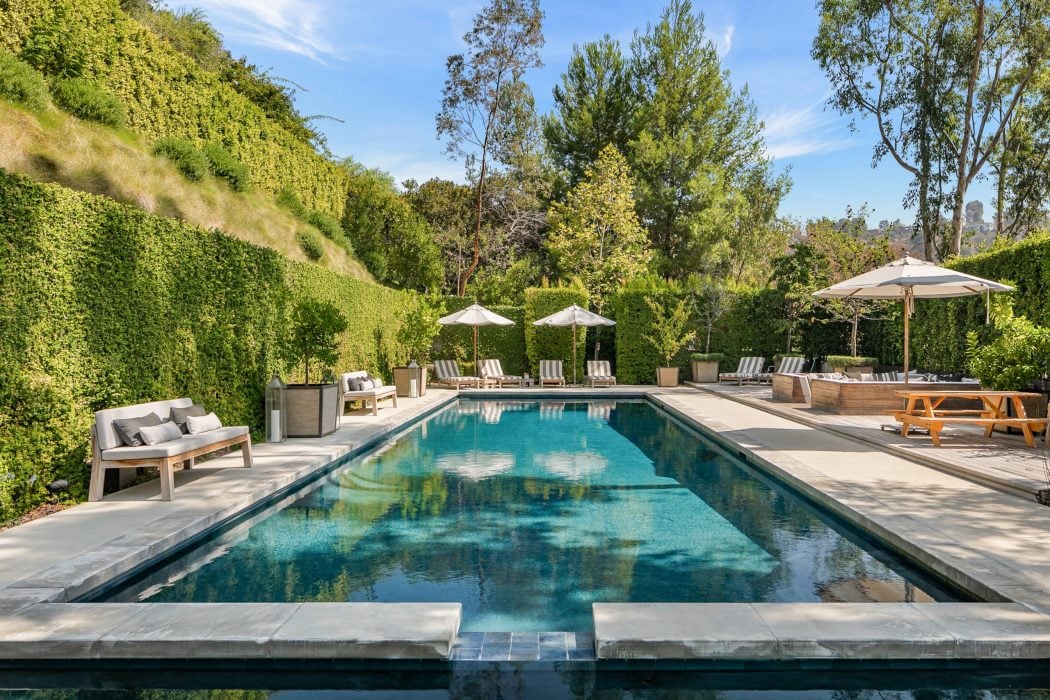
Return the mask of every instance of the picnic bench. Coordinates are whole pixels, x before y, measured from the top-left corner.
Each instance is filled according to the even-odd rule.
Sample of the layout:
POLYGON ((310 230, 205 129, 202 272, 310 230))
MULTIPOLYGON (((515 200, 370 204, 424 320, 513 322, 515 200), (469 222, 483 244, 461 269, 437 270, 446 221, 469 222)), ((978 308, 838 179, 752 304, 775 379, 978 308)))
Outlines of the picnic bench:
POLYGON ((901 437, 907 437, 911 427, 920 427, 928 429, 934 446, 940 446, 940 431, 945 425, 960 424, 984 427, 986 437, 990 437, 997 426, 1020 428, 1028 447, 1035 447, 1034 430, 1046 430, 1048 418, 1042 417, 1029 417, 1023 402, 1026 398, 1042 398, 1041 394, 1030 392, 982 390, 943 390, 923 389, 919 390, 898 390, 895 395, 906 400, 905 409, 892 412, 895 419, 901 423, 901 437), (956 399, 980 401, 980 408, 940 408, 946 401, 956 399), (1008 415, 1007 406, 1012 407, 1014 416, 1008 415))

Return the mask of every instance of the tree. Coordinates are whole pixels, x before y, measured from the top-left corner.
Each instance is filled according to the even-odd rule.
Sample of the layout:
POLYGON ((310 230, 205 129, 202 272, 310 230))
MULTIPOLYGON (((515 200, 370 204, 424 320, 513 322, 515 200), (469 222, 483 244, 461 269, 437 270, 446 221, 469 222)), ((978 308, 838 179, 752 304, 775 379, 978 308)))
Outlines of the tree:
POLYGON ((507 163, 535 121, 531 92, 523 78, 528 68, 541 66, 538 50, 544 45, 541 27, 542 13, 536 0, 491 0, 475 18, 473 28, 464 37, 469 53, 450 56, 446 64, 448 74, 443 93, 442 107, 436 120, 438 138, 446 138, 449 156, 466 158, 468 170, 475 170, 475 208, 473 250, 470 264, 459 276, 457 293, 464 294, 468 280, 480 263, 485 187, 492 161, 507 163))
POLYGON ((330 367, 338 361, 338 335, 347 329, 347 320, 335 305, 306 297, 296 304, 292 312, 289 340, 286 359, 290 366, 299 362, 303 363, 306 384, 310 384, 310 366, 316 362, 322 367, 330 367))
MULTIPOLYGON (((599 314, 603 313, 606 301, 617 287, 632 277, 645 271, 651 257, 646 234, 639 223, 635 209, 632 183, 627 162, 614 146, 608 145, 602 150, 593 166, 585 169, 584 178, 570 192, 564 203, 554 203, 549 214, 551 229, 546 246, 560 275, 566 279, 579 278, 586 287, 599 314)), ((596 359, 601 345, 595 343, 596 359)))
POLYGON ((651 334, 646 337, 648 341, 664 361, 664 366, 670 366, 674 358, 696 335, 695 330, 687 330, 690 318, 686 299, 680 299, 673 303, 669 300, 664 303, 648 297, 644 299, 652 314, 651 334))
POLYGON ((984 204, 979 200, 972 200, 966 204, 965 214, 966 224, 969 225, 978 225, 984 223, 984 204))
POLYGON ((710 254, 719 251, 723 262, 735 251, 748 247, 734 245, 736 238, 762 237, 788 185, 786 178, 774 179, 770 160, 764 154, 762 127, 746 89, 735 94, 712 43, 704 37, 703 16, 694 13, 689 0, 671 0, 657 24, 649 26, 632 41, 632 76, 639 105, 637 119, 640 129, 630 146, 629 159, 638 181, 638 208, 643 225, 647 227, 662 273, 679 279, 704 267, 710 254))
POLYGON ((1040 73, 1037 81, 1039 88, 1028 95, 1015 112, 998 152, 989 162, 994 174, 997 192, 994 218, 997 239, 1019 238, 1050 223, 1050 66, 1040 73))
POLYGON ((635 135, 635 101, 632 92, 629 65, 622 53, 619 42, 606 35, 599 40, 574 47, 566 72, 561 75, 561 84, 553 89, 554 112, 543 119, 543 133, 551 159, 563 173, 570 188, 583 178, 585 169, 596 161, 601 150, 611 144, 624 154, 635 135))
POLYGON ((469 186, 433 177, 420 185, 412 179, 403 183, 403 197, 410 205, 429 225, 443 261, 444 273, 442 288, 449 294, 457 293, 459 280, 469 263, 472 238, 471 226, 472 220, 472 191, 469 186))

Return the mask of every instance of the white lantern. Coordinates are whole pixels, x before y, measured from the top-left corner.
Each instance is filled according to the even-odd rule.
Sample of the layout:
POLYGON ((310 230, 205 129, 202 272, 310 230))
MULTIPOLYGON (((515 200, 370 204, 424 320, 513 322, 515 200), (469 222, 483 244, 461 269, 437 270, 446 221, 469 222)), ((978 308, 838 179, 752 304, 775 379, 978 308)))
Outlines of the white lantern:
POLYGON ((286 403, 287 387, 276 372, 265 388, 265 433, 267 442, 282 442, 287 439, 287 416, 286 403))

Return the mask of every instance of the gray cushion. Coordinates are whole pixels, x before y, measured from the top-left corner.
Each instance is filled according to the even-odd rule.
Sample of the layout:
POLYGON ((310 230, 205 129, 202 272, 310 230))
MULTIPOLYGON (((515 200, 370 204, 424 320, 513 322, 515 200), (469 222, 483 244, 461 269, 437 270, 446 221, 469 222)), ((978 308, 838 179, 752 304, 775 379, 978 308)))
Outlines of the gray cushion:
POLYGON ((113 424, 113 420, 137 417, 153 412, 160 416, 168 416, 172 407, 188 407, 194 403, 190 398, 182 398, 165 400, 99 410, 95 414, 95 428, 97 436, 97 445, 100 450, 105 450, 121 446, 123 444, 116 432, 113 424))
POLYGON ((183 434, 187 433, 186 422, 186 418, 190 416, 202 416, 207 414, 206 409, 201 405, 196 403, 188 407, 172 407, 170 411, 170 418, 180 429, 183 434))
POLYGON ((229 426, 213 431, 197 435, 186 435, 177 440, 158 444, 153 446, 125 447, 118 447, 103 451, 101 455, 103 461, 114 461, 134 459, 157 459, 179 455, 197 449, 225 440, 248 434, 248 426, 229 426))
POLYGON ((142 426, 139 431, 143 443, 150 446, 174 440, 178 440, 182 437, 182 433, 177 424, 171 421, 165 421, 155 426, 142 426))
POLYGON ((363 377, 349 377, 349 383, 350 391, 362 391, 362 383, 363 377))
POLYGON ((120 440, 124 445, 133 447, 142 445, 143 441, 140 434, 140 429, 145 426, 156 426, 162 423, 162 419, 155 413, 150 413, 145 415, 134 417, 117 419, 113 421, 113 427, 117 434, 120 440))

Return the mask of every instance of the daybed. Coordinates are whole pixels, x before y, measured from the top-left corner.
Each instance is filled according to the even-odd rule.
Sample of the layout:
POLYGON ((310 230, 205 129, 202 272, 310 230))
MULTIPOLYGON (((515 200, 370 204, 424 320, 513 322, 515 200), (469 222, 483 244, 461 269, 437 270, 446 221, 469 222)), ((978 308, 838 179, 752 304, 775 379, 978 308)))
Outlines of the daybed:
POLYGON ((102 499, 105 469, 156 466, 159 470, 162 500, 172 500, 174 488, 174 464, 181 462, 185 468, 193 468, 196 457, 233 445, 242 444, 243 467, 252 467, 251 441, 248 426, 228 426, 194 434, 185 434, 179 429, 179 437, 154 444, 145 444, 140 431, 141 427, 154 428, 163 423, 178 424, 171 418, 178 413, 187 413, 205 416, 203 410, 193 410, 194 403, 189 397, 101 410, 95 413, 95 422, 91 428, 92 448, 92 462, 89 490, 89 501, 97 501, 102 499), (138 445, 127 445, 118 434, 114 420, 138 419, 122 425, 129 438, 138 445), (171 409, 182 409, 176 413, 171 409))
POLYGON ((392 401, 392 407, 397 408, 396 387, 392 385, 388 386, 375 386, 375 380, 365 371, 354 371, 356 372, 342 373, 340 381, 340 386, 342 393, 341 409, 340 414, 345 416, 345 406, 348 401, 363 401, 366 407, 371 406, 373 416, 378 415, 378 402, 387 398, 392 401), (368 388, 359 387, 361 380, 369 380, 368 388))

